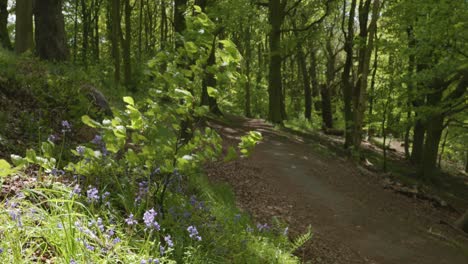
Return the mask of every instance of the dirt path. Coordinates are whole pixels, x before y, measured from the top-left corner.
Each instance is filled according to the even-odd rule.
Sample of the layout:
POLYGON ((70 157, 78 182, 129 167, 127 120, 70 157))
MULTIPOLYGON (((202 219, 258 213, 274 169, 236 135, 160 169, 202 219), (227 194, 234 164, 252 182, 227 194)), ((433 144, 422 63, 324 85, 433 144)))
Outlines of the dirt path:
POLYGON ((287 222, 294 233, 303 232, 309 224, 313 227, 314 237, 299 254, 306 261, 313 263, 344 263, 423 264, 468 264, 468 257, 461 248, 468 249, 468 242, 460 238, 453 240, 454 235, 448 227, 438 224, 440 220, 452 221, 457 216, 437 209, 425 202, 403 196, 382 188, 380 176, 367 173, 363 174, 353 165, 341 158, 331 155, 324 155, 323 148, 319 144, 278 132, 260 120, 245 120, 237 119, 234 127, 214 125, 229 142, 234 144, 239 136, 250 130, 261 131, 265 139, 257 147, 250 158, 226 164, 217 164, 208 168, 208 174, 214 181, 226 181, 233 186, 239 206, 251 213, 258 222, 270 222, 272 216, 279 216, 287 222))

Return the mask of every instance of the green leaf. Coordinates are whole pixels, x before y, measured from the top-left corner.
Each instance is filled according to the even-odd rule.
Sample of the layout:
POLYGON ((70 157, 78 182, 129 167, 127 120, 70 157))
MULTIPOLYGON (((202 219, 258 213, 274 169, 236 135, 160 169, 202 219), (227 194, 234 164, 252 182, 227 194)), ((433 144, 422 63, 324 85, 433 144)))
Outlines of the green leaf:
POLYGON ((88 126, 93 128, 102 127, 101 124, 95 121, 87 115, 85 115, 81 117, 82 121, 82 122, 88 126))
POLYGON ((11 166, 6 160, 2 159, 0 159, 0 177, 7 176, 11 173, 11 166))
POLYGON ((123 101, 128 104, 132 106, 134 106, 134 99, 132 97, 128 96, 124 97, 123 96, 123 101))
POLYGON ((217 97, 218 93, 219 94, 218 90, 212 87, 207 87, 207 92, 210 97, 217 97))

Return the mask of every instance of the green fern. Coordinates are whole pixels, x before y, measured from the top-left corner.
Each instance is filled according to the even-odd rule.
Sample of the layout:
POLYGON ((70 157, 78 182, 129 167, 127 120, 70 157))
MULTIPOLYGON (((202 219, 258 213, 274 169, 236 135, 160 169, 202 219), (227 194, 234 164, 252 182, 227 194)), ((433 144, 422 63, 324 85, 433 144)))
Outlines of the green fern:
POLYGON ((295 241, 292 241, 291 246, 290 253, 292 253, 299 249, 301 247, 308 241, 312 238, 312 234, 311 227, 309 224, 308 229, 308 231, 304 234, 300 235, 293 240, 295 241))

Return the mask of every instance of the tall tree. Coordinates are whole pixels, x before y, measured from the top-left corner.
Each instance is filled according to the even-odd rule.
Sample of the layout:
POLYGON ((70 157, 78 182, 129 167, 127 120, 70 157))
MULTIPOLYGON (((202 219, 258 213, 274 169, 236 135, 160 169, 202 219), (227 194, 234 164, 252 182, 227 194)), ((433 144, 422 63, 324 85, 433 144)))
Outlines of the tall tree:
POLYGON ((48 60, 59 61, 67 60, 69 56, 69 52, 66 39, 64 17, 62 11, 62 0, 42 0, 40 4, 36 3, 34 6, 33 10, 35 22, 35 31, 36 53, 40 58, 48 60))
POLYGON ((124 83, 126 87, 135 90, 135 88, 132 84, 132 79, 131 56, 131 44, 132 40, 131 21, 131 17, 132 7, 129 0, 124 0, 124 14, 125 34, 126 35, 121 37, 122 43, 123 56, 124 78, 124 83))
POLYGON ((8 12, 7 7, 8 1, 6 0, 0 0, 0 45, 8 49, 12 49, 12 46, 10 40, 9 33, 7 28, 8 20, 8 12))
POLYGON ((109 7, 110 9, 111 29, 110 27, 111 43, 111 49, 112 56, 114 63, 114 81, 117 86, 120 82, 120 67, 121 63, 120 52, 120 39, 121 29, 120 20, 121 22, 120 15, 120 0, 112 0, 109 7))
POLYGON ((268 6, 269 22, 270 26, 269 39, 270 56, 268 81, 269 103, 269 120, 274 123, 281 124, 286 117, 284 108, 282 78, 282 71, 281 67, 282 63, 281 36, 281 29, 284 19, 284 9, 287 2, 286 0, 270 0, 268 6))
POLYGON ((15 49, 16 53, 20 54, 28 50, 32 50, 33 46, 33 18, 32 14, 33 10, 33 0, 16 0, 16 13, 15 36, 15 49))

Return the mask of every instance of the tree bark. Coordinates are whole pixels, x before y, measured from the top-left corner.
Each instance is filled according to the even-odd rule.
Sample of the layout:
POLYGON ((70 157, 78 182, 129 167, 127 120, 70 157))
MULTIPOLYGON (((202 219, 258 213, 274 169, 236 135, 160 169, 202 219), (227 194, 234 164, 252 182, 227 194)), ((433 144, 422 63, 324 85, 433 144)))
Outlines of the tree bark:
POLYGON ((62 0, 41 0, 41 2, 35 4, 33 10, 35 21, 35 31, 36 53, 41 59, 56 61, 62 61, 67 60, 69 56, 69 52, 66 39, 64 17, 62 11, 62 0))
MULTIPOLYGON (((351 76, 351 72, 353 65, 353 53, 354 37, 354 21, 356 5, 357 0, 352 0, 348 18, 347 31, 343 30, 345 34, 345 40, 344 49, 346 56, 344 67, 342 75, 343 91, 344 110, 345 124, 345 141, 344 145, 345 149, 350 148, 353 144, 353 132, 354 128, 353 121, 353 114, 352 101, 353 87, 354 85, 351 76)), ((343 21, 345 20, 346 14, 346 1, 344 1, 343 10, 343 21)))
POLYGON ((124 78, 124 82, 125 86, 131 90, 134 90, 135 87, 132 87, 132 83, 131 54, 131 16, 132 8, 130 4, 130 0, 124 0, 124 11, 125 33, 125 37, 121 37, 122 43, 123 56, 124 78))
POLYGON ((251 104, 251 89, 252 85, 251 80, 251 62, 252 58, 251 41, 251 25, 248 25, 247 29, 245 32, 245 55, 246 71, 245 73, 247 77, 247 80, 245 84, 245 107, 244 112, 247 118, 248 117, 252 117, 251 104))
POLYGON ((120 0, 112 0, 110 8, 111 24, 111 35, 112 55, 114 62, 114 83, 118 86, 120 82, 120 51, 119 38, 121 30, 120 21, 120 0))
POLYGON ((269 0, 269 22, 270 26, 269 39, 270 54, 269 71, 269 75, 268 79, 269 83, 268 91, 269 95, 269 120, 276 124, 282 124, 285 117, 284 114, 285 113, 283 97, 282 76, 281 63, 282 65, 281 50, 281 28, 284 18, 282 1, 278 0, 269 0))
POLYGON ((16 0, 16 13, 15 36, 15 49, 16 53, 20 54, 28 50, 32 50, 33 46, 33 31, 32 0, 16 0))
POLYGON ((6 0, 0 0, 0 45, 5 48, 11 50, 12 48, 8 30, 7 28, 8 20, 8 14, 7 5, 8 1, 6 0))

